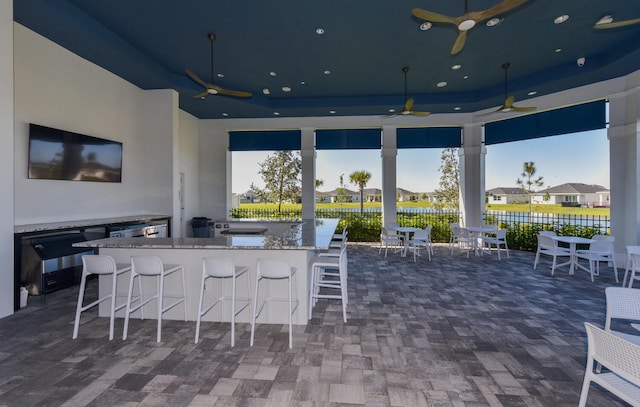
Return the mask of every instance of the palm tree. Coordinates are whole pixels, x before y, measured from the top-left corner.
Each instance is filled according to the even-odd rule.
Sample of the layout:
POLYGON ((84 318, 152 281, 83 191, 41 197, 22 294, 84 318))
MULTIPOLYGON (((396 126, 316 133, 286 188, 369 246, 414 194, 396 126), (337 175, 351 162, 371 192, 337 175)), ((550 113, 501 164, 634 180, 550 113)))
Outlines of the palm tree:
POLYGON ((324 182, 322 179, 316 179, 315 182, 316 189, 322 186, 323 186, 324 182))
POLYGON ((360 195, 360 213, 363 214, 363 201, 364 189, 367 184, 371 178, 371 173, 364 170, 359 170, 361 171, 356 171, 350 174, 350 179, 351 183, 359 187, 360 195))

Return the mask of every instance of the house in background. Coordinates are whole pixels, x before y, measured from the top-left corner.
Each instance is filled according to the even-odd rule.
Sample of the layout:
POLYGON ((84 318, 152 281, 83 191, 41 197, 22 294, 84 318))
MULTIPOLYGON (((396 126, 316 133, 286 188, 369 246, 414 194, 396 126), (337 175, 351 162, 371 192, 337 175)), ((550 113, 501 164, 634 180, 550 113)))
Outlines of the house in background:
POLYGON ((396 191, 397 201, 400 202, 415 201, 420 199, 420 194, 415 192, 409 191, 405 189, 401 188, 396 188, 396 191))
POLYGON ((560 204, 564 206, 603 207, 609 207, 610 199, 610 191, 606 188, 602 186, 579 183, 567 183, 552 187, 536 192, 532 198, 532 203, 539 204, 560 204), (548 200, 544 199, 548 196, 548 200))
POLYGON ((367 202, 381 202, 382 200, 382 190, 378 188, 365 188, 363 191, 364 197, 364 201, 367 202))
MULTIPOLYGON (((353 191, 346 188, 342 189, 344 193, 344 198, 343 202, 360 202, 360 196, 359 191, 353 191)), ((341 189, 336 189, 322 193, 329 197, 329 201, 325 200, 322 202, 327 202, 336 203, 340 201, 340 197, 339 190, 341 189)))
POLYGON ((486 191, 487 201, 488 204, 505 204, 528 203, 529 196, 526 190, 522 188, 516 187, 497 187, 486 191))

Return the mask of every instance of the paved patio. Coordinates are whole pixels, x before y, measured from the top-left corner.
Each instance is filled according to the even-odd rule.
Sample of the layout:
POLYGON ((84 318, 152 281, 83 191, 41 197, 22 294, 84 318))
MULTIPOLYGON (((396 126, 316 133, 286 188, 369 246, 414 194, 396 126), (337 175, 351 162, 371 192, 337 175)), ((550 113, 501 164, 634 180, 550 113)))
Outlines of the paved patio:
MULTIPOLYGON (((122 319, 116 321, 116 339, 108 341, 108 318, 98 318, 94 312, 83 316, 79 339, 71 340, 78 287, 49 294, 46 304, 31 300, 28 307, 0 321, 0 406, 434 406, 577 406, 586 358, 586 339, 582 322, 604 323, 604 288, 615 283, 611 270, 605 267, 594 284, 585 271, 569 277, 565 269, 550 277, 547 258, 533 271, 533 253, 511 251, 511 258, 498 261, 495 255, 467 258, 463 252, 450 255, 446 246, 437 245, 433 262, 421 257, 418 262, 390 253, 386 259, 370 244, 349 244, 349 290, 348 323, 342 323, 340 301, 321 300, 315 308, 309 326, 294 328, 294 348, 288 349, 287 325, 258 326, 255 347, 249 347, 250 325, 237 325, 236 347, 230 349, 229 324, 203 323, 200 344, 194 345, 195 322, 164 321, 162 343, 155 343, 155 320, 131 320, 129 340, 121 341, 122 319)), ((588 406, 623 406, 594 386, 590 392, 588 406)), ((88 289, 96 295, 95 280, 88 289)))

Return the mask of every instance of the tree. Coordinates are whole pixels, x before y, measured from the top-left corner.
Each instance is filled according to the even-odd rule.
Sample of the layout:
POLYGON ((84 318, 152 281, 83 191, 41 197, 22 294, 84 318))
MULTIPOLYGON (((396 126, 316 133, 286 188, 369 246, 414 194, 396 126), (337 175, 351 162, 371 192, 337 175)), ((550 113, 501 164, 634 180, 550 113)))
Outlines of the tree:
POLYGON ((446 148, 442 150, 441 159, 441 164, 438 170, 440 174, 439 188, 435 190, 437 202, 433 205, 438 208, 459 208, 459 196, 460 192, 459 179, 459 168, 457 152, 457 148, 446 148))
POLYGON ((359 170, 361 171, 356 171, 350 174, 350 182, 355 185, 358 186, 360 194, 360 213, 363 214, 364 193, 364 189, 371 178, 371 173, 364 170, 359 170))
POLYGON ((537 171, 534 162, 523 162, 523 171, 520 176, 517 180, 517 184, 527 191, 528 197, 529 209, 529 213, 531 213, 532 200, 532 196, 535 191, 532 189, 535 187, 539 187, 543 186, 543 177, 541 176, 534 178, 537 171))
POLYGON ((324 185, 324 181, 321 179, 316 179, 315 181, 315 185, 316 189, 324 185))
POLYGON ((344 184, 344 177, 343 179, 344 174, 341 174, 339 178, 339 182, 340 186, 336 189, 336 199, 338 203, 343 203, 348 201, 348 193, 346 188, 344 184))
POLYGON ((265 189, 260 189, 252 183, 250 188, 257 196, 270 202, 277 202, 280 213, 282 202, 296 202, 300 195, 301 191, 301 160, 299 152, 287 151, 278 151, 273 154, 268 156, 260 165, 259 173, 263 180, 265 185, 265 189))

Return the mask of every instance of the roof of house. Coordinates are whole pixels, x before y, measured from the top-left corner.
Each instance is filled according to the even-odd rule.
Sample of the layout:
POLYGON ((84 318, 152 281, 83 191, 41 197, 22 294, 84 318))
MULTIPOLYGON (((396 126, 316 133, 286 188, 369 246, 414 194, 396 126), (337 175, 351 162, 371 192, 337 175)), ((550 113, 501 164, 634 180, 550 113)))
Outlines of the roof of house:
POLYGON ((606 187, 598 185, 591 184, 575 183, 566 183, 560 185, 548 188, 537 192, 537 193, 562 194, 578 194, 595 193, 599 192, 608 191, 606 187))
POLYGON ((377 188, 365 188, 362 192, 366 195, 381 195, 382 193, 381 189, 377 188))
POLYGON ((492 195, 518 195, 527 194, 527 191, 525 189, 518 187, 497 187, 486 191, 487 194, 492 195))
POLYGON ((396 188, 396 193, 399 193, 405 195, 412 195, 417 193, 401 188, 396 188))
MULTIPOLYGON (((347 189, 348 188, 343 188, 343 191, 346 192, 347 195, 359 195, 359 191, 355 191, 347 189)), ((324 194, 326 194, 332 196, 338 195, 338 189, 332 189, 334 190, 324 192, 324 194)))

